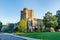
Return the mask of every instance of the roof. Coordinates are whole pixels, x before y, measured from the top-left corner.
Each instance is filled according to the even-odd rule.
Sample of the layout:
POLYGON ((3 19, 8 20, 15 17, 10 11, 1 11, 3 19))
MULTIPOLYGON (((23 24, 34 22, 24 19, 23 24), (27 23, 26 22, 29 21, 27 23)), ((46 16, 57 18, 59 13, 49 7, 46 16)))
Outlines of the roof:
POLYGON ((42 21, 42 19, 40 19, 34 18, 34 20, 42 21))

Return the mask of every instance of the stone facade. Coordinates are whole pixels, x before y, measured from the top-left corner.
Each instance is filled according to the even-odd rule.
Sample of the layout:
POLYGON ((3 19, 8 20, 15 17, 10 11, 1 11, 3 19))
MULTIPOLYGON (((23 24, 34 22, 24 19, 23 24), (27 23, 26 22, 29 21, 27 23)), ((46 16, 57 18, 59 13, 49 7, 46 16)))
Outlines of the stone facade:
POLYGON ((21 19, 19 20, 24 19, 26 21, 28 29, 30 30, 28 31, 31 31, 35 28, 39 28, 37 27, 40 23, 41 19, 38 19, 34 18, 34 11, 32 10, 27 9, 29 8, 24 8, 21 12, 21 19))

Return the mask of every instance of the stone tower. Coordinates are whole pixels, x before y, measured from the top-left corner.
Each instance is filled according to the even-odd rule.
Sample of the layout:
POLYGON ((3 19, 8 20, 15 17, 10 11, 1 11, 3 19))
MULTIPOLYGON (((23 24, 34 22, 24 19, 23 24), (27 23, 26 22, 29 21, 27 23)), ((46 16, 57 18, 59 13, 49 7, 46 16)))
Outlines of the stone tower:
POLYGON ((21 10, 21 19, 27 20, 28 18, 32 20, 33 20, 34 16, 33 12, 34 14, 33 10, 30 10, 26 8, 24 8, 22 12, 21 10))
POLYGON ((24 8, 22 12, 21 10, 21 19, 24 19, 26 21, 27 25, 32 32, 32 28, 34 27, 34 11, 32 10, 27 9, 29 8, 24 8))

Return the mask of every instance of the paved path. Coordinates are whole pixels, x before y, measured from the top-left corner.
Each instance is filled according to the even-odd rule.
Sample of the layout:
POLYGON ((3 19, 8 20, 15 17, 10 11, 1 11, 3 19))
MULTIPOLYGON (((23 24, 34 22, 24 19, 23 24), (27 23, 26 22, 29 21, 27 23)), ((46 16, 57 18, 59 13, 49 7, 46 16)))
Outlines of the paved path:
POLYGON ((30 38, 26 37, 18 36, 11 34, 2 34, 1 32, 0 36, 0 40, 37 40, 39 39, 30 38))

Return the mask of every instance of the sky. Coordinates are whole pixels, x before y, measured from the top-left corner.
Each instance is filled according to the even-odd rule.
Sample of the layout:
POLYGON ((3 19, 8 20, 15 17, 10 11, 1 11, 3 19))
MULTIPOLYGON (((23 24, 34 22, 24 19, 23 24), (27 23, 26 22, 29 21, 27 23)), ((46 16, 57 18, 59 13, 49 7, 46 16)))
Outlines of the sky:
POLYGON ((0 20, 3 24, 10 23, 17 23, 20 19, 20 11, 24 9, 22 8, 26 8, 34 10, 34 18, 44 19, 43 18, 43 17, 45 14, 46 13, 49 11, 54 15, 56 15, 56 11, 59 10, 60 10, 60 0, 0 0, 0 20))

